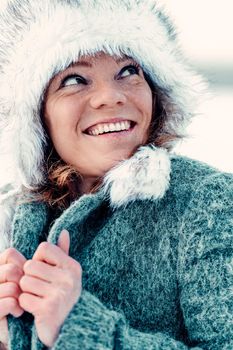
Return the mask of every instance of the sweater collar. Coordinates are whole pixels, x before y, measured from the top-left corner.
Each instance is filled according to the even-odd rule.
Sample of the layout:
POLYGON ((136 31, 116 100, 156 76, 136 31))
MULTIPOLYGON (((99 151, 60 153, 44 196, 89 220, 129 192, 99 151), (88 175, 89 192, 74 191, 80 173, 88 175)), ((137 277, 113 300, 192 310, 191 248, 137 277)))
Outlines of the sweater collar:
POLYGON ((136 153, 130 158, 121 162, 107 173, 104 179, 103 186, 103 191, 109 198, 110 203, 113 208, 119 207, 137 199, 143 200, 148 199, 161 199, 169 187, 170 179, 171 163, 169 155, 165 149, 156 147, 152 145, 140 147, 136 153))
MULTIPOLYGON (((137 200, 155 199, 161 199, 169 187, 171 166, 169 155, 165 149, 159 148, 152 145, 140 147, 136 153, 130 158, 121 162, 107 173, 104 179, 102 188, 98 194, 94 195, 98 197, 100 202, 104 199, 108 199, 111 207, 114 209, 126 205, 130 202, 137 200)), ((8 198, 0 203, 0 230, 2 234, 0 238, 0 251, 4 250, 9 244, 12 233, 12 222, 16 207, 16 196, 8 197, 8 198)), ((73 203, 74 207, 78 203, 73 203)), ((93 195, 89 196, 93 198, 93 195)), ((84 201, 86 194, 83 199, 84 201)))
POLYGON ((143 146, 132 157, 120 163, 106 174, 102 188, 97 192, 93 194, 86 194, 72 203, 66 210, 62 212, 51 226, 51 217, 47 206, 42 203, 33 203, 25 204, 17 208, 14 218, 12 237, 12 244, 27 257, 31 257, 44 232, 49 233, 48 237, 48 241, 55 244, 62 229, 66 227, 75 239, 76 243, 74 247, 78 247, 78 241, 81 245, 84 238, 77 236, 77 232, 73 232, 74 228, 80 227, 87 218, 99 207, 103 205, 103 201, 107 200, 112 209, 126 205, 134 200, 159 199, 163 197, 169 186, 170 172, 170 159, 167 152, 163 149, 152 146, 143 146), (25 223, 25 217, 30 218, 25 223))

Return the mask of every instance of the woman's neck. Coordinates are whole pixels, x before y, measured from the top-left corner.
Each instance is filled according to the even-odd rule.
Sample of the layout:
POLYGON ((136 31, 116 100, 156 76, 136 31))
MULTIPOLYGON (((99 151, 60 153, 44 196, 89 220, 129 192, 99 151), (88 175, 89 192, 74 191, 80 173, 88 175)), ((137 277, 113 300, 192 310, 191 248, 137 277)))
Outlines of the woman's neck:
POLYGON ((99 187, 101 183, 101 179, 97 177, 83 177, 80 182, 79 185, 79 187, 80 195, 92 193, 96 191, 99 187))

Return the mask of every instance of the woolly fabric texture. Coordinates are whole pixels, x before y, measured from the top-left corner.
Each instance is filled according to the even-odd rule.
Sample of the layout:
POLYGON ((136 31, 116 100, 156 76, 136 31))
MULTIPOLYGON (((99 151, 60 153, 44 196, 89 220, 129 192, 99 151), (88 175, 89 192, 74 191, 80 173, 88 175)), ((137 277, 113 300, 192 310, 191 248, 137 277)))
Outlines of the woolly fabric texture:
MULTIPOLYGON (((187 349, 229 350, 233 348, 233 319, 232 306, 233 256, 233 177, 229 174, 223 174, 201 163, 184 158, 174 156, 171 162, 170 185, 164 194, 163 198, 135 199, 122 206, 112 207, 109 198, 103 189, 95 194, 84 195, 54 220, 53 215, 44 204, 39 203, 25 204, 18 207, 14 218, 12 244, 28 258, 32 256, 40 241, 48 238, 48 242, 55 243, 61 231, 64 227, 71 233, 71 256, 79 261, 83 269, 83 291, 80 299, 73 308, 62 327, 53 349, 59 350, 68 349, 120 349, 165 349, 187 349)), ((43 345, 38 339, 30 317, 25 313, 19 320, 9 316, 10 344, 12 350, 29 349, 43 349, 43 345)))

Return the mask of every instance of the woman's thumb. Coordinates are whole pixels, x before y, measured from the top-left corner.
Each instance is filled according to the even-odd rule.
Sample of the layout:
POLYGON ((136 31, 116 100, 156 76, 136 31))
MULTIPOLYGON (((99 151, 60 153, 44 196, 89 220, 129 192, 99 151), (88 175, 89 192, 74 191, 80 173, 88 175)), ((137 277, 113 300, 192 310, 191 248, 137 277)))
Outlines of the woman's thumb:
POLYGON ((59 248, 60 248, 68 255, 69 255, 70 239, 70 237, 69 232, 65 229, 64 228, 61 232, 59 237, 58 240, 57 244, 59 248))

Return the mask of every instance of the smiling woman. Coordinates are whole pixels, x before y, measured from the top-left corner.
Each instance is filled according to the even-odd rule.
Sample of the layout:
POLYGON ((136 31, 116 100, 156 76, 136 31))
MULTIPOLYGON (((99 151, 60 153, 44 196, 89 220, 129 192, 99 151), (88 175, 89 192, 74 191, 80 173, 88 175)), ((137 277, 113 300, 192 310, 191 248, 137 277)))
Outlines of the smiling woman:
POLYGON ((126 58, 120 60, 103 53, 98 55, 83 58, 76 64, 59 74, 51 81, 46 95, 45 108, 45 122, 55 150, 64 162, 73 166, 83 177, 79 187, 81 194, 92 190, 94 184, 109 170, 118 163, 132 155, 139 146, 145 144, 148 139, 149 127, 152 117, 152 93, 141 68, 132 59, 126 58))
MULTIPOLYGON (((0 18, 0 63, 1 149, 5 146, 5 152, 11 163, 14 176, 7 191, 0 198, 0 340, 12 350, 35 349, 73 350, 178 349, 224 350, 233 348, 232 280, 233 242, 232 210, 233 200, 233 176, 218 171, 203 163, 170 153, 177 140, 184 136, 186 126, 195 112, 202 89, 202 80, 187 68, 177 47, 174 27, 155 1, 139 0, 70 0, 64 1, 10 0, 0 18)), ((2 170, 8 173, 2 160, 2 170)))

